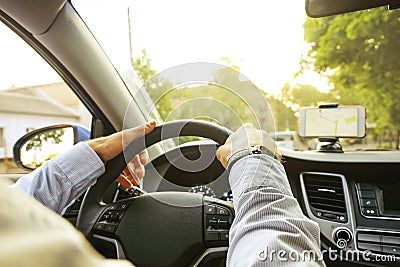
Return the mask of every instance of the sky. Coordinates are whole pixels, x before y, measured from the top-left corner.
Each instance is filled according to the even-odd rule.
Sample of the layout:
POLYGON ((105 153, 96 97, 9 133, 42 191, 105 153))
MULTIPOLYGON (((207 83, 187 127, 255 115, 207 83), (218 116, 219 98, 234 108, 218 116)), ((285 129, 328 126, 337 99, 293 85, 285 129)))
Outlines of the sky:
POLYGON ((184 63, 202 61, 222 63, 221 57, 231 57, 234 64, 239 65, 243 74, 260 87, 269 92, 278 92, 285 83, 299 68, 300 55, 305 52, 307 47, 303 40, 303 30, 302 26, 305 19, 304 2, 300 0, 278 1, 263 1, 250 0, 246 1, 220 0, 185 1, 179 0, 158 1, 154 0, 142 0, 133 2, 133 27, 134 49, 135 54, 140 54, 141 49, 145 48, 154 68, 159 71, 184 63))
MULTIPOLYGON (((131 4, 132 46, 134 56, 140 56, 142 49, 146 49, 148 56, 151 60, 153 69, 163 71, 174 66, 192 62, 207 62, 224 63, 220 58, 227 57, 232 58, 232 63, 239 66, 242 73, 258 86, 270 93, 277 93, 299 68, 300 55, 306 51, 307 47, 303 40, 303 30, 302 25, 305 19, 304 2, 300 0, 276 1, 254 0, 241 1, 233 0, 204 0, 200 1, 178 0, 135 0, 131 4)), ((31 52, 31 48, 21 49, 26 45, 4 26, 0 24, 0 39, 8 42, 1 42, 0 57, 1 61, 0 68, 0 89, 16 86, 32 85, 53 82, 60 80, 48 66, 42 62, 40 57, 31 52), (12 52, 18 49, 18 54, 12 52)), ((81 12, 88 11, 83 15, 95 21, 94 26, 99 27, 114 23, 125 24, 126 16, 119 14, 112 18, 109 3, 105 0, 76 0, 72 2, 81 5, 81 12), (105 6, 104 13, 99 9, 95 12, 88 6, 92 3, 105 6)), ((125 53, 129 46, 127 39, 122 37, 123 45, 113 35, 127 36, 127 28, 110 26, 109 32, 101 41, 114 56, 128 57, 125 53)), ((311 76, 303 78, 304 82, 309 82, 311 76)))
POLYGON ((40 56, 13 32, 0 22, 0 90, 9 88, 13 86, 19 87, 22 86, 35 85, 60 81, 61 79, 52 68, 48 66, 40 56))

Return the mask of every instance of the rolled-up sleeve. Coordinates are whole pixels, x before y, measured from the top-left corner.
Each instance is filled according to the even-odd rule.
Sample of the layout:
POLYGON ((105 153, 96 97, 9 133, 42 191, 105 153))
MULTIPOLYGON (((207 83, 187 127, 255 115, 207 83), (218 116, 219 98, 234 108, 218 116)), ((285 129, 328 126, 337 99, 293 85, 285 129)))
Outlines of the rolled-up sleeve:
POLYGON ((303 213, 297 201, 293 196, 283 166, 276 160, 266 155, 261 154, 247 156, 241 159, 232 166, 229 178, 232 191, 236 215, 230 231, 230 243, 227 261, 227 266, 324 266, 320 249, 319 225, 307 218, 303 213))
POLYGON ((105 169, 102 161, 89 145, 83 142, 77 144, 72 148, 64 152, 51 160, 44 163, 41 167, 30 173, 24 176, 10 187, 18 188, 27 194, 32 196, 46 206, 51 209, 61 214, 65 212, 66 208, 73 204, 78 197, 85 192, 87 188, 94 184, 99 176, 104 173, 105 169))

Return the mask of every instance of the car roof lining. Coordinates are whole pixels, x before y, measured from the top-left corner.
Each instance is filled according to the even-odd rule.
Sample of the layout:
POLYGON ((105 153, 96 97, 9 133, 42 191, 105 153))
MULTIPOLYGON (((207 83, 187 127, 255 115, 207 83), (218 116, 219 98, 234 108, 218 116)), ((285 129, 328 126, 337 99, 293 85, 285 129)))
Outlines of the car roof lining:
POLYGON ((45 0, 37 1, 15 0, 0 0, 0 9, 4 12, 11 17, 21 25, 28 31, 34 35, 39 35, 45 33, 49 29, 59 13, 67 1, 68 0, 45 0))

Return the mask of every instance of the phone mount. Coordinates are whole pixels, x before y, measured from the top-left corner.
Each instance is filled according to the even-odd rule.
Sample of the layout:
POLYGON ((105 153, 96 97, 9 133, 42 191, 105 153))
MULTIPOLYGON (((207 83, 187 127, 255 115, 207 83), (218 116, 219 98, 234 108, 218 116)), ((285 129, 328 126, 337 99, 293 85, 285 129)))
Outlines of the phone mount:
MULTIPOLYGON (((338 153, 343 153, 342 145, 340 143, 338 138, 336 137, 319 137, 318 139, 319 143, 317 144, 316 148, 318 152, 338 153)), ((338 107, 338 103, 327 103, 319 105, 319 108, 333 108, 338 107)))
POLYGON ((342 145, 340 143, 338 138, 336 137, 319 137, 318 139, 319 143, 318 143, 316 148, 318 152, 341 153, 343 153, 342 145))

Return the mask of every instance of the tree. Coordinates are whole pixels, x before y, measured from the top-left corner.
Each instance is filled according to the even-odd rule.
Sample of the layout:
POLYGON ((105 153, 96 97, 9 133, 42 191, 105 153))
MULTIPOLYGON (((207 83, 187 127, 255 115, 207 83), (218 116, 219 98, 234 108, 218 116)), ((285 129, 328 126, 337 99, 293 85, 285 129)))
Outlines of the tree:
POLYGON ((139 77, 143 83, 147 81, 153 76, 156 74, 156 71, 151 68, 151 60, 147 55, 147 53, 145 49, 142 50, 142 55, 134 60, 134 68, 136 71, 139 77))
MULTIPOLYGON (((156 71, 152 69, 151 62, 144 49, 142 55, 134 61, 136 71, 144 83, 144 87, 149 94, 162 118, 165 121, 187 118, 196 118, 215 122, 223 125, 233 130, 237 129, 245 122, 250 122, 267 131, 276 131, 273 123, 272 114, 273 112, 275 123, 282 130, 288 128, 293 129, 297 128, 297 120, 294 116, 292 111, 276 98, 267 94, 249 81, 245 80, 241 80, 240 67, 235 65, 231 67, 226 67, 216 68, 212 74, 213 78, 208 84, 201 83, 175 88, 173 84, 161 75, 156 75, 156 71)), ((229 58, 222 58, 224 62, 232 63, 229 58)))
POLYGON ((318 106, 322 102, 332 102, 336 101, 335 96, 330 93, 325 93, 320 91, 312 85, 306 84, 297 84, 291 87, 288 82, 283 88, 281 92, 282 94, 282 99, 284 103, 289 103, 296 104, 300 107, 314 106, 318 106))
POLYGON ((29 151, 33 149, 36 150, 41 150, 43 145, 43 143, 48 142, 54 144, 58 144, 62 142, 62 137, 65 133, 65 129, 58 129, 54 130, 49 130, 40 134, 36 135, 27 142, 26 143, 25 151, 29 151))
POLYGON ((170 112, 171 110, 171 105, 172 105, 167 97, 164 97, 166 92, 168 92, 173 86, 171 82, 165 78, 158 75, 156 70, 152 69, 151 64, 151 59, 147 55, 147 53, 145 49, 142 50, 142 55, 134 60, 134 68, 136 72, 141 80, 144 88, 149 95, 155 106, 161 119, 165 120, 170 112))
POLYGON ((305 40, 312 45, 307 58, 302 64, 313 65, 316 71, 323 75, 330 71, 334 73, 329 77, 335 87, 331 93, 339 99, 341 103, 350 104, 361 104, 367 107, 368 120, 377 123, 377 130, 381 132, 388 127, 400 128, 400 68, 398 40, 400 40, 399 22, 400 18, 400 10, 389 11, 385 8, 377 8, 370 10, 317 19, 308 18, 304 24, 305 40))

